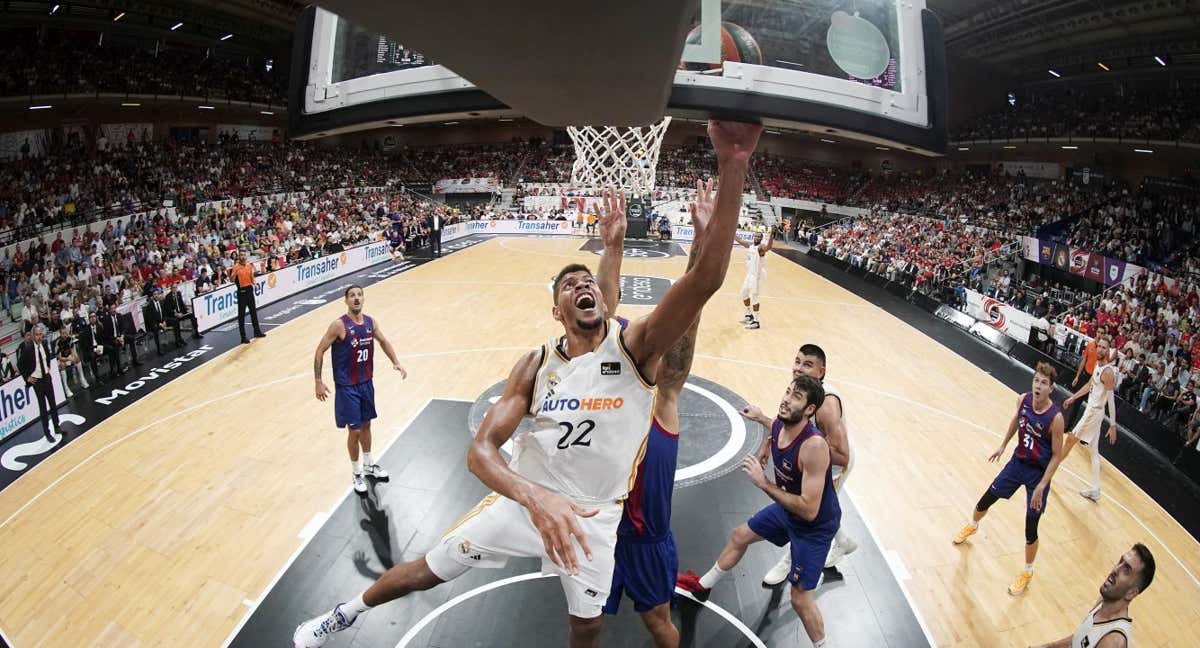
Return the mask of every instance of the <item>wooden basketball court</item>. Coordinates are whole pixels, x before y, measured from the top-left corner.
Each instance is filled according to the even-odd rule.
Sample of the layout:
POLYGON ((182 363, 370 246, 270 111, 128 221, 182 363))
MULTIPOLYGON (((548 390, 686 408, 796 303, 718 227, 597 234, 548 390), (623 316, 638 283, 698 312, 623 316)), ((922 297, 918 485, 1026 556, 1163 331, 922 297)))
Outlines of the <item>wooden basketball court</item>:
MULTIPOLYGON (((305 527, 345 496, 349 483, 344 433, 333 428, 332 403, 313 399, 312 352, 325 326, 345 309, 338 300, 271 331, 266 339, 233 349, 137 401, 55 454, 0 495, 0 627, 15 646, 221 646, 302 546, 305 527)), ((719 383, 767 409, 779 401, 797 345, 815 341, 829 353, 829 378, 843 390, 857 460, 846 489, 901 580, 934 640, 942 646, 1023 646, 1069 635, 1097 597, 1097 589, 1120 554, 1140 540, 1154 552, 1159 567, 1153 586, 1132 605, 1139 646, 1200 646, 1200 545, 1132 483, 1106 464, 1099 504, 1078 496, 1088 470, 1086 454, 1079 450, 1062 466, 1040 528, 1042 544, 1035 577, 1025 597, 1011 598, 1005 588, 1022 563, 1023 511, 1018 502, 999 502, 967 546, 949 542, 999 468, 986 461, 1012 416, 1015 394, 988 374, 881 309, 776 255, 769 257, 760 331, 746 331, 740 324, 741 255, 736 254, 724 287, 704 312, 693 372, 719 383)), ((557 334, 547 284, 562 264, 598 261, 577 238, 496 238, 369 287, 366 307, 400 351, 409 379, 380 366, 375 378, 380 416, 374 427, 377 454, 430 398, 472 400, 505 375, 522 352, 557 334)), ((684 270, 683 257, 624 260, 623 273, 674 278, 684 270)))

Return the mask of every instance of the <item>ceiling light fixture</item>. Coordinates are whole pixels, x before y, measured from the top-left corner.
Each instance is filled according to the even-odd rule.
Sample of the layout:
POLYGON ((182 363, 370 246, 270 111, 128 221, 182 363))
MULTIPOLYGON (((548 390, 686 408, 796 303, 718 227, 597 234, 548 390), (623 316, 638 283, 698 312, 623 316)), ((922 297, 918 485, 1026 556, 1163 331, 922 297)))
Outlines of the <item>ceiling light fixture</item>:
POLYGON ((126 13, 122 11, 117 16, 113 18, 113 22, 116 22, 122 19, 126 14, 126 13))
POLYGON ((233 37, 233 33, 229 33, 219 39, 222 41, 225 41, 233 37))
POLYGON ((183 26, 184 22, 178 22, 169 29, 172 31, 174 31, 178 29, 183 26))
POLYGON ((1050 74, 1056 78, 1061 78, 1061 75, 1053 69, 1049 69, 1051 70, 1048 70, 1050 74))
POLYGON ((1065 150, 1077 150, 1079 146, 1069 145, 1063 145, 1061 148, 1065 150))
POLYGON ((1156 62, 1160 64, 1160 66, 1165 66, 1167 65, 1164 59, 1157 55, 1153 57, 1156 62))
POLYGON ((1110 68, 1102 62, 1097 62, 1097 66, 1101 69, 1105 71, 1110 71, 1110 68))

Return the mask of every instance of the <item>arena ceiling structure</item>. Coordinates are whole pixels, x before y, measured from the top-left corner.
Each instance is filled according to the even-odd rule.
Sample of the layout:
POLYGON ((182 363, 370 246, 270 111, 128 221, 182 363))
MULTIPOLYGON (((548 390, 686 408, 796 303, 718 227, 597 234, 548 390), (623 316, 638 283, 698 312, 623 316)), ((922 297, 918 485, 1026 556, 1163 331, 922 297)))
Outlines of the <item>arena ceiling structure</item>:
POLYGON ((1200 0, 929 0, 928 4, 942 19, 947 51, 950 57, 978 61, 998 68, 1017 83, 1125 71, 1153 71, 1163 67, 1200 67, 1200 0))

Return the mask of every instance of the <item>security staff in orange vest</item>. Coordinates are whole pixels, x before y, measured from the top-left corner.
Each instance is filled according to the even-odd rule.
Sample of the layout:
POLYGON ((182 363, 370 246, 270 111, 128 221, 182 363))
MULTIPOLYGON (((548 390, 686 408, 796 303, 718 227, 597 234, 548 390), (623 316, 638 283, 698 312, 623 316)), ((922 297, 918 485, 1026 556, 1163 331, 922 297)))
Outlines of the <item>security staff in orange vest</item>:
POLYGON ((238 311, 238 324, 242 343, 246 344, 250 342, 246 335, 244 326, 246 313, 248 309, 251 317, 255 338, 266 337, 259 325, 254 295, 254 267, 249 263, 247 253, 243 251, 239 254, 238 262, 232 267, 229 274, 230 280, 236 284, 238 311))

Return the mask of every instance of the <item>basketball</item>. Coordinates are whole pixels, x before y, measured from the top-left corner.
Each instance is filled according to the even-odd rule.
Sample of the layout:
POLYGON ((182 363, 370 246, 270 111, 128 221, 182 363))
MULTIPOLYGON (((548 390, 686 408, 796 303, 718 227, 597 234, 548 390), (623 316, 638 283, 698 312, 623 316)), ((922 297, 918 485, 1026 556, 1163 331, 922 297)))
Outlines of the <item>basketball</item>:
MULTIPOLYGON (((700 71, 716 69, 721 69, 723 61, 727 61, 762 65, 763 61, 761 50, 757 42, 751 33, 740 25, 730 22, 721 22, 721 63, 705 63, 681 62, 679 69, 691 71, 700 71)), ((700 44, 701 40, 701 26, 697 25, 689 33, 685 42, 690 45, 700 44)))

